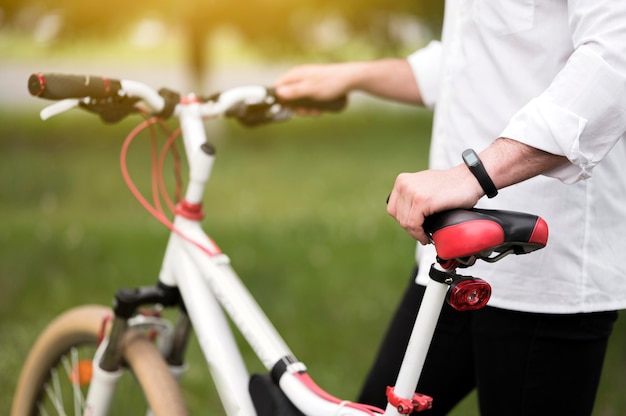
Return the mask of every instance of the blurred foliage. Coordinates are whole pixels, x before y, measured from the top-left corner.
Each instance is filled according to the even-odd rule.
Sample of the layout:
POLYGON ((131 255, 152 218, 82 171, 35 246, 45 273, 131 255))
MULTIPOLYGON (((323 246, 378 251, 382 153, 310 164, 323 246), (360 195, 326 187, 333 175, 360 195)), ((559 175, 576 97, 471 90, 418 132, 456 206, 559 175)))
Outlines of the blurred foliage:
MULTIPOLYGON (((307 364, 318 383, 340 397, 353 398, 368 368, 391 313, 412 269, 415 243, 385 212, 385 199, 397 173, 426 166, 432 114, 410 108, 368 109, 351 107, 341 114, 297 119, 251 129, 221 119, 211 122, 220 132, 210 139, 217 148, 217 158, 207 190, 203 225, 232 261, 233 266, 298 358, 307 364)), ((35 111, 19 112, 6 110, 0 113, 0 212, 0 283, 0 414, 7 414, 18 372, 36 336, 50 319, 69 307, 85 303, 109 304, 116 288, 152 284, 159 273, 167 231, 139 206, 125 186, 119 170, 119 149, 125 136, 141 120, 137 116, 113 125, 103 125, 91 114, 75 111, 41 122, 35 111)), ((183 381, 191 415, 221 415, 197 341, 191 343, 189 357, 190 368, 183 381)), ((142 134, 131 147, 129 169, 136 184, 148 198, 150 193, 150 139, 142 134)), ((242 344, 251 371, 260 371, 260 361, 242 344)))
POLYGON ((438 34, 442 19, 442 2, 425 1, 391 2, 380 0, 344 0, 340 1, 320 0, 242 0, 235 2, 216 0, 198 0, 178 1, 168 0, 136 1, 110 0, 105 3, 91 1, 61 0, 4 0, 0 12, 2 26, 22 30, 35 30, 46 19, 55 39, 60 41, 88 36, 104 37, 121 34, 142 19, 150 18, 163 22, 170 32, 175 31, 184 39, 188 64, 197 76, 210 67, 207 46, 213 34, 225 28, 234 29, 249 47, 262 50, 265 56, 276 57, 305 53, 313 49, 318 58, 327 54, 331 58, 352 39, 359 38, 378 53, 398 53, 405 45, 415 49, 422 41, 425 33, 429 37, 438 34))

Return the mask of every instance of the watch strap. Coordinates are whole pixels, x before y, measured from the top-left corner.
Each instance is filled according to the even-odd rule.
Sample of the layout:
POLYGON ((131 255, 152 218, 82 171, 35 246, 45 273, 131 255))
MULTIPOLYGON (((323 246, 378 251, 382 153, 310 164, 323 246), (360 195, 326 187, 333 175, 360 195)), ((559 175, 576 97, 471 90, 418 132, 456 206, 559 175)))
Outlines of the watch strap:
POLYGON ((498 191, 492 180, 484 167, 481 160, 473 149, 466 149, 462 155, 464 162, 475 177, 488 198, 494 198, 498 193, 498 191))

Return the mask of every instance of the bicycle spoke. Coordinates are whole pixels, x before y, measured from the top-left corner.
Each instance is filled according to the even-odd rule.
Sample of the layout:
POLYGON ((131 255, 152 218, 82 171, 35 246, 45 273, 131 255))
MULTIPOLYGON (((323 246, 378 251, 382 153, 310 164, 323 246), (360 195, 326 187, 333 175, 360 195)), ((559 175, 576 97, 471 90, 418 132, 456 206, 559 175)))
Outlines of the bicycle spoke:
POLYGON ((72 365, 68 374, 72 382, 75 411, 75 416, 80 416, 82 413, 84 399, 80 388, 81 384, 80 364, 80 360, 78 355, 78 351, 76 348, 72 348, 70 352, 71 360, 72 365), (73 378, 75 371, 78 376, 73 378))
POLYGON ((42 416, 49 416, 49 414, 42 404, 38 402, 37 407, 39 411, 39 415, 42 416))
POLYGON ((67 379, 71 382, 72 392, 73 392, 74 414, 76 416, 81 416, 84 405, 84 397, 80 388, 81 384, 80 364, 80 360, 77 348, 72 348, 67 355, 61 358, 62 365, 65 370, 67 379))
POLYGON ((51 369, 51 376, 53 385, 56 384, 56 387, 51 387, 49 383, 46 383, 44 388, 47 395, 51 403, 56 410, 58 415, 67 416, 63 408, 63 404, 62 399, 58 391, 59 388, 58 383, 58 378, 56 369, 51 369), (54 382, 55 378, 57 381, 57 383, 54 382))

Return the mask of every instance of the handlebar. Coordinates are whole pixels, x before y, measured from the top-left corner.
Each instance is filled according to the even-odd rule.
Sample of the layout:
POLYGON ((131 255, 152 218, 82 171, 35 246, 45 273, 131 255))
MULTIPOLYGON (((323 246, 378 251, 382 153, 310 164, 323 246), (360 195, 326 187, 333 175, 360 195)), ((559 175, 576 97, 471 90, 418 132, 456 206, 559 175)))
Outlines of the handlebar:
POLYGON ((117 95, 120 90, 122 90, 121 81, 103 77, 83 75, 49 74, 36 73, 30 76, 28 82, 28 89, 31 95, 41 98, 56 100, 87 97, 98 98, 108 98, 117 95))
MULTIPOLYGON (((176 92, 163 88, 157 91, 145 84, 135 81, 110 79, 105 77, 37 73, 31 75, 28 81, 28 88, 31 94, 37 97, 61 101, 42 110, 43 119, 77 106, 96 113, 106 122, 116 122, 131 113, 139 111, 140 102, 150 106, 153 115, 164 119, 174 115, 182 115, 183 106, 198 104, 198 111, 191 109, 194 116, 209 117, 225 116, 235 118, 247 127, 283 120, 291 116, 290 108, 306 108, 327 111, 340 111, 347 105, 347 98, 343 96, 331 101, 318 101, 307 98, 284 102, 276 94, 273 88, 258 86, 235 87, 205 98, 190 95, 183 98, 176 92)), ((494 262, 509 254, 524 254, 544 247, 547 241, 548 231, 546 222, 537 216, 513 212, 472 209, 446 211, 427 218, 423 226, 430 236, 442 261, 452 261, 467 265, 472 264, 477 259, 494 262)))
MULTIPOLYGON (((50 73, 35 73, 28 78, 28 91, 36 97, 62 101, 51 106, 42 115, 43 119, 77 106, 100 115, 105 122, 116 122, 137 110, 140 101, 148 105, 157 117, 168 118, 175 114, 176 106, 181 103, 181 95, 175 92, 164 88, 157 91, 145 84, 136 81, 111 79, 107 77, 50 73)), ((331 101, 320 101, 311 99, 283 100, 276 96, 274 89, 260 86, 250 86, 233 88, 204 98, 192 96, 194 101, 209 105, 203 109, 203 115, 208 117, 222 115, 236 118, 245 126, 254 126, 270 122, 283 120, 290 117, 292 108, 304 108, 335 112, 340 111, 347 105, 347 97, 343 96, 331 101)))

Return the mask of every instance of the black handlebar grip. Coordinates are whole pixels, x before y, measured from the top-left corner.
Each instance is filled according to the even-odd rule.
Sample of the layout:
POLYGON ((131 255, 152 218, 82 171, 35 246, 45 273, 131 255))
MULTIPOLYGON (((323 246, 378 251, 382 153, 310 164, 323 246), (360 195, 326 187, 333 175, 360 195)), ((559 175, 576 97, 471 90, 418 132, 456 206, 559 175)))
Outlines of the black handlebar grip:
POLYGON ((308 98, 304 98, 293 100, 282 100, 280 101, 283 105, 294 108, 303 108, 337 112, 342 110, 346 107, 347 103, 347 96, 343 96, 336 99, 325 101, 321 101, 308 98))
POLYGON ((302 98, 291 100, 284 100, 277 96, 274 88, 269 88, 268 92, 274 96, 281 105, 292 108, 303 108, 337 112, 343 110, 347 104, 347 96, 342 96, 332 100, 317 100, 310 98, 302 98))
POLYGON ((57 100, 71 98, 82 98, 86 97, 97 98, 106 98, 115 96, 121 88, 120 81, 97 76, 85 76, 61 74, 49 73, 47 74, 37 73, 30 76, 28 82, 28 89, 31 95, 42 98, 57 100))

